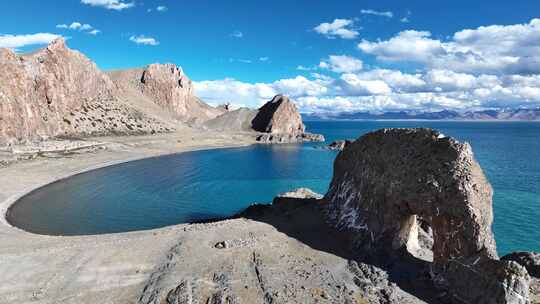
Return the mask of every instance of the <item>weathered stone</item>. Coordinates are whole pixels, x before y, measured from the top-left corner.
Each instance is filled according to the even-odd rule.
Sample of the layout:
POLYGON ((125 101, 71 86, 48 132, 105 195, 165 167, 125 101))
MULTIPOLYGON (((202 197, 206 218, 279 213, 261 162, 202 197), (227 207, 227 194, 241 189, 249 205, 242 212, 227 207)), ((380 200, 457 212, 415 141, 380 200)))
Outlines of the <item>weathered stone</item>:
POLYGON ((173 64, 150 64, 144 69, 140 78, 140 86, 142 93, 150 97, 156 103, 162 107, 167 109, 175 114, 184 121, 198 123, 214 118, 226 112, 226 108, 214 108, 204 103, 194 96, 192 82, 185 74, 181 68, 173 64))
POLYGON ((59 38, 45 48, 29 54, 18 55, 7 49, 0 50, 0 68, 3 72, 0 78, 0 145, 43 139, 60 135, 67 136, 114 134, 120 133, 127 134, 154 133, 167 131, 163 124, 126 104, 119 102, 117 98, 118 92, 116 87, 109 77, 100 71, 95 64, 82 54, 66 47, 64 39, 59 38))
POLYGON ((184 280, 182 280, 180 284, 174 289, 169 292, 167 296, 167 304, 192 304, 193 302, 192 287, 190 283, 190 281, 184 280))
POLYGON ((327 149, 331 150, 335 150, 339 151, 343 150, 346 146, 350 144, 352 142, 349 140, 336 140, 326 146, 327 149))
POLYGON ((540 253, 534 252, 513 252, 506 255, 501 258, 501 260, 514 261, 521 265, 525 267, 530 275, 536 277, 540 278, 540 253))
POLYGON ((294 134, 290 133, 286 134, 281 134, 263 133, 265 134, 260 134, 256 136, 256 141, 260 143, 271 144, 293 143, 312 142, 324 142, 325 140, 324 136, 319 134, 304 133, 300 134, 294 134))
POLYGON ((255 131, 267 133, 280 134, 301 134, 305 132, 305 128, 301 116, 293 102, 291 102, 287 96, 281 95, 276 95, 273 99, 262 106, 255 117, 252 122, 252 126, 255 131))
POLYGON ((492 190, 480 167, 474 158, 471 147, 430 129, 383 129, 363 136, 346 147, 335 159, 333 178, 328 192, 325 197, 327 214, 330 222, 339 228, 349 232, 360 252, 367 256, 392 257, 405 250, 414 254, 419 248, 417 214, 432 227, 434 239, 433 248, 433 269, 438 279, 454 298, 471 303, 525 303, 528 293, 528 276, 524 268, 517 264, 497 260, 496 248, 491 226, 493 218, 492 203, 492 190))
POLYGON ((280 194, 273 199, 272 203, 274 210, 285 213, 286 210, 289 210, 297 207, 303 205, 316 203, 322 199, 323 195, 314 192, 310 189, 306 188, 298 188, 298 189, 288 192, 280 194))
POLYGON ((292 191, 279 194, 274 200, 274 202, 278 199, 288 198, 295 199, 314 199, 318 200, 323 198, 323 195, 320 194, 315 192, 308 188, 299 188, 292 191))
POLYGON ((305 128, 301 116, 293 102, 287 96, 281 95, 276 95, 273 99, 265 104, 260 108, 251 122, 251 126, 253 130, 264 133, 256 136, 256 141, 267 144, 284 143, 297 143, 313 141, 325 141, 324 136, 317 134, 306 133, 305 128))

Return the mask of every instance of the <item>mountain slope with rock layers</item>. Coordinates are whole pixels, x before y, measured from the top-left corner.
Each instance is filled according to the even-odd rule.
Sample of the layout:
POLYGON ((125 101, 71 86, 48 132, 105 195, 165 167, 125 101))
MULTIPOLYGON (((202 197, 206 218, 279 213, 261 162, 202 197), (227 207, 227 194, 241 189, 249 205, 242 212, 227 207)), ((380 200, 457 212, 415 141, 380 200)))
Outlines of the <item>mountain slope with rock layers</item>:
POLYGON ((212 119, 226 112, 225 108, 215 108, 210 106, 202 101, 194 95, 192 82, 183 71, 181 68, 173 64, 168 63, 166 64, 151 64, 144 68, 114 71, 109 73, 114 82, 116 83, 122 92, 129 92, 139 94, 138 98, 147 98, 163 109, 167 110, 171 114, 180 121, 196 125, 208 120, 212 119))
POLYGON ((59 38, 46 47, 28 54, 19 55, 8 49, 0 49, 0 69, 5 72, 0 79, 0 145, 25 143, 58 137, 77 137, 111 135, 151 134, 174 131, 187 126, 229 132, 250 132, 262 143, 284 143, 323 140, 322 136, 306 133, 301 116, 293 102, 286 96, 278 95, 257 110, 245 109, 230 111, 225 107, 212 107, 195 96, 192 82, 179 66, 172 64, 151 64, 146 67, 103 72, 89 59, 81 53, 67 47, 63 38, 59 38))
POLYGON ((0 80, 0 144, 22 143, 61 136, 68 137, 107 135, 149 134, 172 131, 186 123, 197 124, 225 113, 224 109, 211 107, 194 96, 191 80, 183 73, 182 69, 172 64, 151 64, 145 68, 111 72, 107 74, 100 71, 94 63, 80 52, 68 48, 63 38, 59 38, 44 48, 28 54, 19 55, 8 49, 0 49, 0 69, 4 72, 0 80))
POLYGON ((4 73, 0 80, 0 143, 10 142, 61 135, 87 134, 102 132, 112 129, 119 131, 129 131, 130 121, 146 120, 145 116, 121 107, 115 103, 116 87, 106 75, 99 71, 95 64, 82 54, 67 48, 63 39, 57 39, 45 48, 26 55, 18 55, 7 49, 0 50, 0 68, 4 73))

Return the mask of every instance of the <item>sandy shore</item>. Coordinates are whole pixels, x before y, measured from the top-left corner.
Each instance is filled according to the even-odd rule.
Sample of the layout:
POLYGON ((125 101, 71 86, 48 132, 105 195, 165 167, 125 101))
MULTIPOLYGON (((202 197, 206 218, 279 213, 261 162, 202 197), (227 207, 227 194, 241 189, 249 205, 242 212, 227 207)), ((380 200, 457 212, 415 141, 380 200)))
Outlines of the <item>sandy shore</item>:
POLYGON ((247 134, 228 134, 186 130, 180 133, 153 136, 97 138, 91 140, 105 143, 106 148, 89 153, 73 154, 58 158, 40 157, 32 160, 16 162, 0 169, 0 207, 2 214, 0 225, 0 303, 210 303, 371 303, 388 293, 403 303, 424 303, 418 298, 407 293, 390 283, 385 273, 370 266, 354 262, 338 233, 327 226, 317 204, 300 205, 288 204, 284 210, 264 212, 257 216, 227 220, 204 224, 181 224, 153 230, 86 236, 50 236, 33 234, 11 226, 5 221, 5 213, 8 207, 24 194, 36 188, 77 173, 126 161, 192 150, 254 144, 254 136, 247 134))
POLYGON ((75 154, 60 158, 39 158, 27 161, 21 161, 0 169, 0 274, 0 303, 24 303, 29 302, 48 303, 71 302, 97 303, 97 299, 102 303, 128 303, 132 300, 125 300, 123 296, 136 294, 137 286, 144 283, 163 251, 168 250, 178 231, 183 231, 183 225, 148 231, 92 236, 68 237, 56 237, 33 234, 12 226, 5 220, 5 212, 18 198, 32 190, 60 179, 82 172, 127 161, 168 154, 201 149, 239 146, 253 144, 253 137, 243 134, 227 134, 196 131, 187 129, 180 133, 162 135, 98 138, 92 140, 106 143, 107 149, 89 153, 75 154))
MULTIPOLYGON (((85 152, 16 162, 0 169, 0 303, 139 303, 143 304, 240 303, 382 303, 439 303, 433 290, 424 288, 425 275, 410 268, 398 268, 398 277, 375 266, 357 262, 342 233, 327 226, 320 203, 295 201, 282 205, 255 208, 240 218, 202 224, 181 224, 157 229, 123 233, 82 236, 50 236, 33 234, 12 226, 5 220, 5 212, 18 198, 32 190, 60 179, 85 171, 132 160, 201 149, 243 146, 255 143, 253 135, 244 133, 232 134, 186 129, 179 133, 149 136, 115 137, 87 139, 107 148, 85 152), (407 269, 408 273, 404 281, 397 280, 402 273, 401 269, 407 269), (411 277, 416 286, 411 288, 411 277)), ((533 302, 537 300, 538 281, 531 287, 533 302)))

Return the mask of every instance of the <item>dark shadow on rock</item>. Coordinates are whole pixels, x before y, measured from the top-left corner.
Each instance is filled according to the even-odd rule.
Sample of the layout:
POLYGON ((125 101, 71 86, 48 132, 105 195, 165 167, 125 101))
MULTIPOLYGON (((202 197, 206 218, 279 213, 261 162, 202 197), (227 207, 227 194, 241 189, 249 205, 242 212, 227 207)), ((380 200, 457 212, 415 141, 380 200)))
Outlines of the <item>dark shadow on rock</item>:
POLYGON ((314 249, 339 256, 350 261, 372 265, 382 269, 388 274, 388 280, 396 285, 404 291, 428 303, 449 303, 441 292, 436 289, 430 276, 430 269, 431 263, 417 258, 406 252, 401 253, 397 256, 373 256, 369 257, 363 256, 353 249, 352 240, 347 237, 348 234, 338 230, 327 224, 323 210, 324 201, 320 199, 276 198, 273 204, 257 204, 249 207, 233 218, 244 218, 269 224, 288 236, 297 240, 314 249))

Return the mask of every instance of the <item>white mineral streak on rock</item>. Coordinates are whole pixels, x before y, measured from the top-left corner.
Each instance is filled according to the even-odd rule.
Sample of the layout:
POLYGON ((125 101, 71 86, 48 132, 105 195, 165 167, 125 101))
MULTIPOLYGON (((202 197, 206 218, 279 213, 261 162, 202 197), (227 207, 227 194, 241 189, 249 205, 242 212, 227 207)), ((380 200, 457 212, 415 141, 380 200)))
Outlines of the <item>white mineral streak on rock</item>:
POLYGON ((330 222, 340 229, 347 228, 353 242, 360 252, 368 257, 391 257, 403 250, 413 253, 419 249, 417 215, 433 230, 433 252, 434 268, 443 280, 451 295, 470 303, 483 299, 481 303, 524 303, 528 295, 529 278, 524 268, 515 263, 502 262, 498 260, 491 226, 493 218, 492 201, 492 190, 480 167, 474 158, 470 145, 461 143, 451 138, 442 137, 435 131, 427 129, 385 129, 367 134, 348 145, 337 157, 334 166, 334 174, 329 191, 325 197, 330 222))

